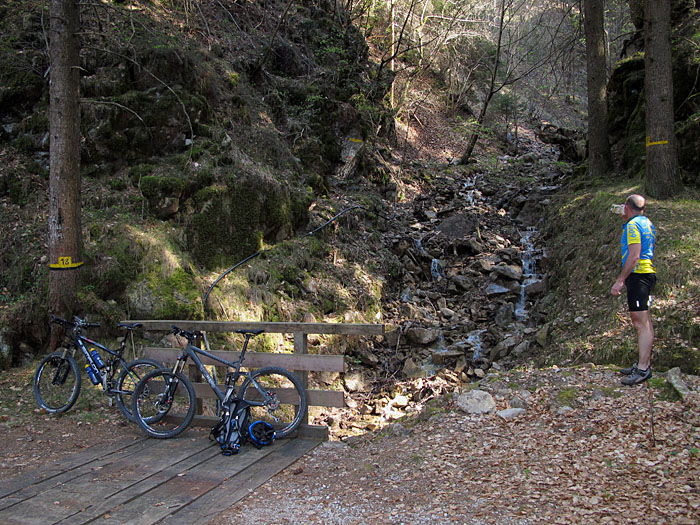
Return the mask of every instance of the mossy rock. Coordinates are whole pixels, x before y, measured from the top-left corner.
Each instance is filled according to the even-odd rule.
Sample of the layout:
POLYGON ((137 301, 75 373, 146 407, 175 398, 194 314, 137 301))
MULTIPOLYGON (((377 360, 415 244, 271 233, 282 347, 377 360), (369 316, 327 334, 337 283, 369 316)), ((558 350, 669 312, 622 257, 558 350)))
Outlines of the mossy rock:
POLYGON ((101 299, 121 299, 129 284, 135 279, 142 270, 142 262, 146 254, 146 248, 123 229, 108 232, 103 236, 100 224, 87 225, 92 235, 101 239, 96 246, 85 250, 85 262, 91 270, 92 277, 88 284, 101 299))
POLYGON ((204 316, 203 305, 199 287, 194 276, 184 268, 178 268, 165 277, 159 270, 152 270, 142 281, 132 284, 127 292, 132 317, 148 319, 175 319, 202 320, 204 316))
POLYGON ((264 239, 273 243, 291 236, 296 226, 305 222, 312 195, 308 193, 294 192, 272 178, 253 174, 230 178, 225 186, 211 186, 198 191, 195 197, 197 211, 190 219, 188 239, 189 248, 198 262, 210 268, 214 268, 236 262, 260 250, 264 239))
POLYGON ((676 131, 679 155, 679 165, 686 167, 685 179, 685 183, 696 186, 700 185, 700 172, 697 170, 688 170, 687 167, 700 165, 700 150, 697 146, 700 142, 700 113, 691 117, 678 127, 676 131))
POLYGON ((169 218, 179 211, 180 201, 186 183, 183 178, 175 176, 148 175, 141 178, 140 188, 142 193, 149 203, 149 208, 156 217, 163 219, 169 218))
MULTIPOLYGON (((632 115, 637 109, 638 104, 643 104, 644 74, 644 59, 642 54, 638 54, 619 62, 615 68, 608 83, 609 103, 608 121, 610 133, 614 140, 621 138, 629 129, 629 121, 632 115)), ((641 124, 643 129, 644 121, 642 120, 641 124)))

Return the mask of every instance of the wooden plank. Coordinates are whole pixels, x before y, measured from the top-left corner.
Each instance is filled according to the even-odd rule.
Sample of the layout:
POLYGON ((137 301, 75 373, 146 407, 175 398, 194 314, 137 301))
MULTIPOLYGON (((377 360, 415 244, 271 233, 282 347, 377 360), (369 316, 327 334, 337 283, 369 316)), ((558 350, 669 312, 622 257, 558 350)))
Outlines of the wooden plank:
MULTIPOLYGON (((315 407, 328 407, 343 408, 345 405, 345 398, 344 393, 336 390, 306 390, 306 397, 307 405, 315 407)), ((194 383, 193 386, 198 399, 214 399, 217 397, 207 383, 194 383)), ((291 403, 295 400, 288 395, 293 391, 287 388, 275 388, 275 390, 282 400, 288 403, 291 403)))
MULTIPOLYGON (((308 355, 308 337, 306 333, 302 332, 294 332, 294 354, 298 356, 304 356, 308 355)), ((293 373, 300 377, 303 388, 306 392, 308 390, 309 380, 309 375, 308 371, 299 369, 299 367, 294 367, 293 373)), ((304 424, 308 424, 308 410, 303 416, 302 423, 304 424)))
POLYGON ((133 435, 119 442, 107 447, 100 445, 90 447, 68 457, 53 461, 44 465, 40 468, 31 470, 21 475, 0 481, 0 509, 5 507, 3 499, 10 495, 14 494, 27 487, 36 486, 39 491, 59 475, 71 472, 87 464, 93 464, 95 457, 99 457, 98 464, 105 461, 111 461, 117 458, 125 458, 140 453, 152 444, 144 438, 135 439, 133 435))
POLYGON ((301 425, 297 431, 297 437, 303 439, 314 439, 318 440, 322 442, 328 441, 328 437, 329 433, 328 427, 324 425, 315 425, 308 424, 304 425, 301 425))
POLYGON ((292 464, 319 444, 321 440, 303 439, 292 439, 287 441, 271 453, 265 456, 235 476, 225 480, 217 486, 188 505, 178 509, 159 523, 171 523, 204 524, 245 497, 268 480, 292 464))
POLYGON ((159 483, 159 472, 165 470, 171 465, 186 461, 206 448, 210 449, 209 456, 212 455, 210 444, 201 437, 199 439, 149 440, 149 447, 128 456, 103 460, 98 456, 92 461, 53 479, 39 487, 28 487, 23 493, 21 503, 4 510, 1 517, 4 523, 6 519, 22 523, 56 523, 62 520, 80 523, 84 522, 74 517, 91 508, 93 504, 114 494, 126 494, 130 487, 138 486, 142 490, 148 490, 159 483))
MULTIPOLYGON (((278 366, 292 370, 340 372, 344 371, 344 355, 293 354, 254 352, 247 351, 244 362, 244 368, 259 368, 265 366, 278 366)), ((181 352, 179 349, 156 347, 144 347, 145 356, 155 359, 163 363, 174 363, 181 352)), ((229 351, 214 351, 209 352, 228 361, 236 361, 239 357, 241 352, 229 351)), ((223 366, 218 362, 205 356, 199 355, 205 365, 223 366)))
MULTIPOLYGON (((344 401, 344 395, 342 391, 319 390, 307 390, 307 404, 310 406, 315 406, 336 407, 341 408, 345 406, 344 401)), ((217 398, 207 383, 195 383, 193 385, 198 399, 217 398)), ((292 389, 273 389, 284 403, 293 403, 297 394, 292 394, 292 389)), ((220 384, 220 389, 224 386, 220 384)))
POLYGON ((309 334, 350 335, 368 336, 384 334, 385 328, 383 324, 343 323, 304 323, 282 322, 249 322, 215 321, 165 320, 126 320, 125 323, 142 323, 145 329, 169 331, 174 325, 181 329, 211 332, 232 332, 238 330, 264 330, 270 333, 286 333, 303 332, 309 334))
MULTIPOLYGON (((211 446, 217 453, 208 459, 188 468, 172 469, 167 480, 147 492, 143 492, 136 497, 106 514, 98 521, 102 524, 110 524, 137 523, 141 525, 153 524, 162 520, 166 523, 188 523, 172 517, 180 508, 188 506, 217 487, 226 480, 236 476, 248 467, 257 468, 256 464, 263 458, 274 453, 277 449, 286 447, 284 442, 279 442, 267 447, 256 449, 251 446, 242 448, 238 455, 227 457, 221 455, 218 448, 211 446)), ((226 497, 225 500, 231 502, 230 498, 226 497)))
POLYGON ((41 468, 32 472, 37 476, 22 475, 2 482, 6 491, 19 480, 33 478, 33 482, 20 481, 21 488, 9 496, 16 503, 0 512, 0 524, 50 524, 75 525, 91 523, 137 523, 145 525, 155 523, 202 523, 242 498, 320 443, 319 439, 303 439, 281 440, 259 450, 245 445, 238 456, 222 457, 218 446, 206 439, 206 433, 189 431, 178 438, 167 440, 141 439, 111 447, 107 450, 93 447, 57 463, 64 470, 50 479, 40 478, 41 468), (24 498, 18 494, 24 490, 24 498))
POLYGON ((139 456, 145 453, 150 445, 144 438, 134 446, 121 449, 114 453, 101 454, 99 447, 91 447, 89 451, 77 454, 78 458, 71 457, 66 460, 55 463, 55 467, 37 469, 9 481, 12 485, 16 485, 16 490, 6 493, 0 500, 0 524, 3 520, 2 517, 13 513, 12 507, 19 504, 23 509, 25 502, 43 494, 53 487, 65 485, 78 478, 91 469, 99 469, 116 461, 129 461, 135 456, 139 456), (48 470, 49 476, 44 471, 48 470))
MULTIPOLYGON (((90 505, 83 508, 80 512, 61 522, 61 525, 75 525, 93 522, 98 519, 101 523, 108 520, 113 515, 121 519, 121 523, 132 522, 123 518, 125 505, 129 508, 135 502, 152 499, 152 493, 159 491, 176 489, 172 485, 174 479, 186 476, 194 470, 220 457, 220 450, 213 443, 199 435, 193 440, 184 440, 180 438, 169 441, 180 445, 189 450, 189 455, 185 457, 173 454, 164 457, 166 464, 160 458, 155 465, 153 458, 145 457, 139 479, 131 475, 131 483, 125 483, 126 480, 112 481, 113 489, 106 494, 102 491, 98 494, 92 489, 84 493, 90 494, 90 505), (184 447, 184 441, 191 441, 191 446, 184 447)), ((164 448, 169 440, 154 440, 159 442, 158 448, 164 448)), ((156 516, 143 523, 155 522, 160 517, 156 516)), ((110 484, 110 478, 99 483, 110 484)), ((214 479, 209 483, 217 483, 214 479)), ((124 478, 123 473, 119 478, 124 478)), ((113 474, 121 474, 117 471, 113 474)))

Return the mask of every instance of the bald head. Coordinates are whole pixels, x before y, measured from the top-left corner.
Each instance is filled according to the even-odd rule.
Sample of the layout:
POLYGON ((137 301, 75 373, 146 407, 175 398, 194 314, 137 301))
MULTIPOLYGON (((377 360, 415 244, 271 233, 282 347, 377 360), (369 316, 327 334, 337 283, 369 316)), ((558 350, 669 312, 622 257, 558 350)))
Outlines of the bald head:
POLYGON ((644 213, 646 202, 645 198, 641 195, 637 194, 633 194, 628 196, 625 202, 625 204, 629 206, 630 210, 635 215, 644 213))

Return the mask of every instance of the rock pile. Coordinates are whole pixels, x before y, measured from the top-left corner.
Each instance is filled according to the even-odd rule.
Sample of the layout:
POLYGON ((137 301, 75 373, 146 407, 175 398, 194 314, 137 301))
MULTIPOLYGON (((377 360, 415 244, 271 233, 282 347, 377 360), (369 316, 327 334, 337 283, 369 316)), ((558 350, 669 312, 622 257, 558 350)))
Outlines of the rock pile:
MULTIPOLYGON (((497 166, 481 171, 451 166, 432 171, 429 187, 422 186, 414 199, 396 207, 394 225, 383 236, 393 258, 394 280, 385 286, 384 319, 388 329, 385 337, 372 349, 355 350, 356 357, 379 396, 359 403, 362 414, 386 421, 456 384, 483 378, 491 367, 505 366, 546 344, 548 327, 544 323, 544 309, 549 300, 547 293, 546 256, 537 228, 548 198, 567 174, 555 163, 557 151, 543 146, 539 151, 516 158, 500 157, 497 166), (383 392, 380 377, 388 374, 397 379, 407 379, 406 391, 383 392)), ((348 379, 357 375, 346 374, 345 385, 350 397, 364 397, 353 393, 367 390, 349 388, 348 379)))

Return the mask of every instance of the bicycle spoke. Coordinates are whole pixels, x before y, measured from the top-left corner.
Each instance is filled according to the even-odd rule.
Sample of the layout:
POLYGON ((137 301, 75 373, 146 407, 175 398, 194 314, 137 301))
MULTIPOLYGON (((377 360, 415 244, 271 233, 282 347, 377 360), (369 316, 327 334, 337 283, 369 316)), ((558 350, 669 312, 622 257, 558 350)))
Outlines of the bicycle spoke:
POLYGON ((50 413, 59 413, 64 412, 71 408, 79 395, 81 383, 77 366, 72 358, 65 358, 59 353, 55 353, 46 357, 39 366, 36 371, 33 384, 34 396, 40 407, 50 413))
POLYGON ((276 430, 278 436, 282 437, 293 431, 300 423, 306 409, 306 401, 305 394, 297 378, 288 371, 274 367, 270 367, 256 371, 252 376, 254 380, 265 393, 264 397, 251 380, 247 379, 242 388, 242 397, 248 401, 259 406, 251 406, 251 422, 261 420, 271 424, 276 430))
POLYGON ((194 416, 196 401, 193 388, 184 378, 167 370, 157 370, 146 375, 138 384, 135 391, 133 404, 134 414, 140 427, 150 436, 160 438, 172 437, 183 431, 189 424, 194 416))

